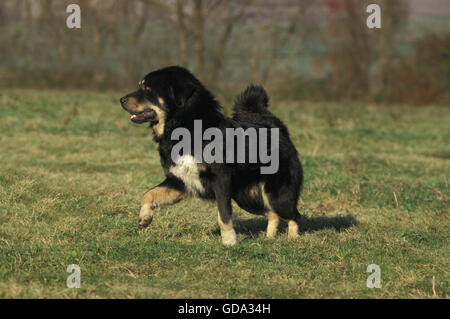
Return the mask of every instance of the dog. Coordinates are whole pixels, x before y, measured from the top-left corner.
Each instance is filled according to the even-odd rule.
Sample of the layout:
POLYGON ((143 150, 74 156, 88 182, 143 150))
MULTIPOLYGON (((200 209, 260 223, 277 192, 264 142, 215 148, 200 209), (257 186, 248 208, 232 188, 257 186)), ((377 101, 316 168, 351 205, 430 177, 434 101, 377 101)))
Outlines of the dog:
MULTIPOLYGON (((178 66, 170 66, 149 73, 140 82, 137 90, 124 96, 120 100, 121 106, 129 113, 131 121, 138 124, 149 123, 155 141, 158 145, 158 150, 165 180, 145 193, 142 199, 138 225, 140 229, 145 228, 152 222, 155 208, 175 203, 189 196, 194 196, 218 202, 218 219, 223 245, 233 245, 237 243, 237 237, 232 220, 232 199, 242 208, 252 214, 265 215, 268 219, 266 236, 272 238, 276 236, 280 218, 288 221, 288 238, 298 237, 301 216, 296 208, 303 182, 303 170, 296 150, 291 140, 286 126, 268 110, 268 95, 262 86, 251 85, 236 98, 232 118, 225 116, 221 111, 221 106, 214 97, 196 77, 186 69, 178 66), (219 160, 215 162, 199 162, 194 156, 184 154, 174 160, 172 152, 177 141, 172 137, 177 128, 194 134, 195 122, 201 120, 202 132, 212 127, 218 133, 226 133, 227 129, 276 129, 279 134, 277 141, 273 137, 267 144, 274 145, 278 141, 279 164, 277 171, 271 174, 261 174, 262 161, 234 161, 219 160)), ((249 151, 253 144, 245 139, 244 149, 249 151)), ((206 146, 205 141, 200 141, 202 151, 206 146)))

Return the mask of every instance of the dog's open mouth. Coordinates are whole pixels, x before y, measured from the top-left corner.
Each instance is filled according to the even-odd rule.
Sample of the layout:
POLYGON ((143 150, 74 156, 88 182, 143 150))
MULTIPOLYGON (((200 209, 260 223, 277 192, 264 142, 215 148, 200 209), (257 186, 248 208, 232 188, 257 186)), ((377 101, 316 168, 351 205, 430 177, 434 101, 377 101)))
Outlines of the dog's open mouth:
POLYGON ((153 125, 157 123, 158 121, 156 118, 156 112, 153 110, 145 110, 145 111, 133 114, 134 113, 130 113, 130 120, 135 123, 140 124, 146 122, 150 122, 151 125, 153 125))

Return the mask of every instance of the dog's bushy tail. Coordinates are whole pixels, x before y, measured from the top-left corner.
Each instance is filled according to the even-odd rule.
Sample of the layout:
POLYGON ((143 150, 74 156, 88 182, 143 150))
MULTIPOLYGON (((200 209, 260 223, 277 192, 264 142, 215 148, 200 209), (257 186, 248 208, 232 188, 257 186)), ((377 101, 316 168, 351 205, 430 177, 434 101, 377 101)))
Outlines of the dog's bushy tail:
POLYGON ((236 98, 233 109, 233 114, 248 113, 266 113, 267 111, 269 99, 267 94, 265 90, 262 86, 258 85, 250 85, 236 98))

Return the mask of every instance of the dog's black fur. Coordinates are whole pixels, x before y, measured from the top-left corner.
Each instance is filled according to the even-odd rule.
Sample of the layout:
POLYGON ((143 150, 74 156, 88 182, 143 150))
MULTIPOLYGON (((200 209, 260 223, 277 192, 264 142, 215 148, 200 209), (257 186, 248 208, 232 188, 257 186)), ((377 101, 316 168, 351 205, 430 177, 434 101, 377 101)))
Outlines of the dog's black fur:
MULTIPOLYGON (((232 216, 231 202, 232 198, 242 208, 254 214, 265 214, 272 212, 286 220, 298 223, 301 219, 296 207, 303 181, 302 167, 295 148, 290 139, 286 126, 268 110, 268 97, 262 86, 250 86, 236 99, 232 118, 227 117, 221 113, 221 107, 210 92, 188 71, 182 67, 172 66, 149 73, 139 84, 138 90, 125 96, 120 100, 123 108, 133 115, 132 121, 138 123, 149 122, 154 132, 154 139, 157 143, 161 162, 166 178, 161 184, 152 189, 146 195, 148 199, 142 201, 152 209, 158 205, 169 204, 182 198, 185 193, 217 201, 219 213, 219 223, 230 224, 232 216), (274 174, 264 175, 260 173, 261 163, 248 163, 246 157, 246 163, 197 163, 198 175, 187 176, 192 170, 179 169, 171 157, 172 147, 179 141, 171 139, 173 130, 180 127, 187 128, 193 137, 194 120, 202 120, 202 130, 212 127, 220 129, 225 137, 225 128, 279 128, 279 170, 274 174), (175 192, 173 198, 160 198, 166 194, 166 190, 175 192)), ((145 227, 151 222, 151 218, 141 216, 140 227, 145 227)), ((249 146, 246 141, 246 155, 249 146)), ((204 147, 207 142, 202 142, 204 147)), ((191 145, 195 145, 193 139, 191 145)))

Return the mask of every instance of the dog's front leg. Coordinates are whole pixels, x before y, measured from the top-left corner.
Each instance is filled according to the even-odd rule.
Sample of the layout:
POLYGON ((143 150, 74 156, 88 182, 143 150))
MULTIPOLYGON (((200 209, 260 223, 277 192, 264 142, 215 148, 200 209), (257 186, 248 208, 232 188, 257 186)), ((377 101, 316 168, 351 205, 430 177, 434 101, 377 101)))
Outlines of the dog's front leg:
POLYGON ((185 197, 185 193, 181 185, 175 181, 168 178, 157 186, 149 190, 143 197, 141 203, 141 207, 138 224, 140 229, 147 227, 152 221, 154 213, 154 209, 159 206, 168 205, 175 203, 179 201, 185 197))
POLYGON ((223 244, 229 246, 237 244, 237 236, 235 231, 233 227, 232 216, 230 184, 226 182, 220 184, 214 185, 214 190, 218 206, 218 220, 221 232, 222 242, 223 244))

